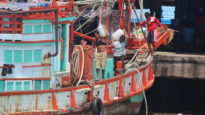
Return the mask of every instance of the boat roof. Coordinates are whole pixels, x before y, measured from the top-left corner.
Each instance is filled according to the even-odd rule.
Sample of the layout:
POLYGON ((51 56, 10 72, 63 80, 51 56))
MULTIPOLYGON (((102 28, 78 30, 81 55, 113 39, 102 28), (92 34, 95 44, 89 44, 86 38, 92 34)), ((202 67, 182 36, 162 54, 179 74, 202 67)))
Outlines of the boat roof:
MULTIPOLYGON (((11 11, 28 11, 32 8, 48 8, 52 6, 52 2, 47 2, 41 1, 43 2, 30 2, 24 3, 12 2, 1 4, 0 5, 0 12, 11 11)), ((57 4, 57 6, 62 6, 68 4, 68 2, 56 2, 57 4)))

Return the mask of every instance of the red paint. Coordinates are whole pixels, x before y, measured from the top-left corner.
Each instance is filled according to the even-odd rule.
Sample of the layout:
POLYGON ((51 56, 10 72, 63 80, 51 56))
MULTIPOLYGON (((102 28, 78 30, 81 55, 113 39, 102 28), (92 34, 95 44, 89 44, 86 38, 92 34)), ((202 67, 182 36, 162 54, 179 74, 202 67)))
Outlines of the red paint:
POLYGON ((143 73, 142 78, 143 86, 146 86, 147 85, 146 74, 144 70, 143 73))
POLYGON ((52 93, 52 99, 53 109, 55 110, 59 109, 58 108, 57 100, 56 93, 52 93))
POLYGON ((92 73, 88 73, 88 78, 87 76, 88 81, 92 81, 93 79, 93 74, 92 73))
POLYGON ((90 103, 92 101, 93 93, 93 91, 89 91, 88 93, 88 97, 87 99, 90 103))
POLYGON ((119 11, 120 15, 120 20, 119 18, 120 25, 120 29, 124 29, 124 14, 123 16, 124 12, 124 1, 122 0, 117 0, 118 4, 118 6, 120 13, 119 11))
POLYGON ((6 66, 0 66, 0 68, 15 68, 15 66, 8 66, 10 67, 6 66))
POLYGON ((109 102, 110 100, 109 93, 109 89, 108 84, 105 85, 104 96, 104 101, 105 101, 109 102))
POLYGON ((87 46, 83 46, 84 54, 84 64, 83 77, 84 75, 83 79, 86 80, 88 79, 88 77, 90 77, 89 79, 91 80, 93 80, 91 78, 93 71, 93 64, 94 66, 93 61, 94 49, 92 45, 85 45, 87 46))
POLYGON ((74 92, 76 91, 72 90, 70 96, 70 107, 72 108, 76 108, 76 100, 75 93, 74 92))
POLYGON ((30 65, 22 66, 23 68, 34 67, 40 67, 51 66, 51 64, 43 64, 39 65, 30 65))
POLYGON ((161 44, 166 45, 168 43, 166 41, 169 36, 169 32, 165 32, 161 37, 160 35, 160 39, 159 37, 157 41, 155 44, 155 49, 157 49, 161 44))
POLYGON ((150 64, 149 71, 149 75, 148 79, 149 81, 153 79, 153 71, 152 64, 150 64))
MULTIPOLYGON (((74 46, 74 35, 73 30, 74 26, 73 28, 74 22, 72 22, 69 28, 69 38, 68 42, 69 46, 69 58, 72 58, 71 57, 74 46)), ((69 60, 71 59, 68 59, 68 61, 69 60)))
POLYGON ((154 80, 152 80, 148 82, 146 86, 143 87, 145 88, 140 88, 135 91, 136 92, 131 92, 131 93, 119 98, 119 99, 111 101, 110 102, 105 104, 106 105, 108 105, 116 103, 127 99, 128 98, 129 98, 138 94, 140 94, 144 91, 142 90, 146 90, 152 86, 154 82, 154 80))
MULTIPOLYGON (((4 96, 19 95, 24 95, 39 94, 48 93, 59 92, 72 91, 85 88, 90 88, 90 86, 86 85, 81 85, 83 86, 73 87, 58 89, 41 90, 29 91, 13 92, 4 92, 0 93, 0 96, 4 96)), ((113 78, 105 80, 99 81, 100 82, 95 82, 94 85, 104 85, 104 84, 113 82, 119 80, 124 79, 131 76, 132 74, 136 74, 143 71, 148 67, 150 66, 150 64, 144 67, 145 68, 141 68, 137 71, 134 71, 126 74, 126 75, 117 76, 113 78)), ((49 79, 50 81, 50 78, 14 78, 16 79, 7 78, 6 81, 7 79, 12 80, 32 80, 45 79, 49 79)), ((6 79, 4 78, 5 79, 0 79, 2 80, 6 79)))
POLYGON ((84 38, 88 40, 95 41, 95 38, 93 37, 91 37, 87 35, 77 32, 73 31, 74 35, 76 35, 84 38))
MULTIPOLYGON (((130 24, 131 26, 130 21, 128 21, 127 24, 127 32, 129 39, 130 37, 130 24)), ((127 20, 130 20, 131 15, 132 11, 130 8, 129 8, 127 20)))
POLYGON ((124 95, 124 91, 123 85, 122 81, 123 83, 122 79, 120 79, 118 92, 119 97, 123 97, 124 95))
POLYGON ((136 82, 134 74, 132 76, 131 83, 131 87, 130 91, 133 92, 137 91, 136 90, 136 82))
POLYGON ((122 61, 117 61, 117 65, 115 65, 117 70, 122 70, 123 69, 122 66, 122 61))
MULTIPOLYGON (((113 100, 108 102, 104 102, 103 101, 104 105, 108 105, 113 104, 118 102, 123 101, 129 98, 138 94, 142 93, 143 90, 146 90, 152 86, 154 82, 154 79, 152 79, 152 80, 148 82, 146 86, 144 86, 144 89, 142 88, 137 89, 135 92, 132 92, 128 94, 123 96, 124 97, 120 97, 116 100, 113 100)), ((24 115, 28 113, 29 113, 33 115, 41 115, 39 114, 44 115, 42 114, 48 115, 56 113, 58 111, 47 111, 45 112, 25 112, 17 113, 20 115, 24 115)), ((71 113, 68 111, 64 110, 60 111, 63 113, 67 112, 65 113, 71 113)), ((79 109, 78 113, 79 112, 83 110, 84 109, 79 109)), ((16 113, 11 113, 13 114, 9 114, 12 115, 16 115, 16 113)), ((60 112, 59 110, 58 113, 60 112)))

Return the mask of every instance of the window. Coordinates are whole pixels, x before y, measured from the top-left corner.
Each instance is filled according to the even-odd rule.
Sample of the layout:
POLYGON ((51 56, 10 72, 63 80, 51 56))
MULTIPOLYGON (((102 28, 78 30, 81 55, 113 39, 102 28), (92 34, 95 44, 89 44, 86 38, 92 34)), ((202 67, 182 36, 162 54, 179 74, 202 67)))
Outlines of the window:
POLYGON ((31 85, 29 81, 28 82, 24 82, 24 90, 26 91, 31 90, 31 85))
POLYGON ((32 62, 32 50, 24 50, 24 61, 25 63, 29 63, 32 62))
POLYGON ((14 55, 15 59, 14 57, 14 63, 22 63, 22 50, 14 50, 14 55))
POLYGON ((4 62, 5 64, 18 63, 29 63, 33 62, 37 63, 41 62, 42 58, 42 50, 38 49, 34 50, 4 50, 4 62))
POLYGON ((22 82, 16 82, 16 91, 21 91, 22 89, 22 82))
POLYGON ((13 84, 15 83, 11 82, 7 82, 6 87, 6 91, 13 91, 14 90, 13 86, 15 86, 13 84))
POLYGON ((3 18, 3 21, 9 22, 11 20, 8 18, 3 18))
POLYGON ((35 90, 41 90, 41 80, 35 80, 35 82, 34 86, 35 90))
POLYGON ((161 6, 162 11, 162 15, 161 22, 163 24, 171 24, 171 19, 174 19, 175 17, 175 6, 161 6))
POLYGON ((6 28, 10 28, 11 27, 10 24, 3 24, 3 27, 6 28))
POLYGON ((50 88, 50 80, 43 80, 43 89, 45 90, 50 88))
POLYGON ((42 25, 34 25, 34 33, 42 33, 42 25))
POLYGON ((48 33, 52 32, 52 25, 50 24, 25 24, 24 27, 24 33, 28 34, 33 33, 48 33))
POLYGON ((51 25, 50 24, 47 24, 43 25, 43 33, 47 33, 52 32, 51 29, 51 25))
POLYGON ((33 26, 31 25, 25 25, 24 28, 24 33, 28 34, 32 33, 33 29, 32 30, 33 26))
POLYGON ((0 92, 3 92, 4 90, 4 81, 2 80, 0 80, 0 92))
POLYGON ((32 81, 30 80, 21 81, 17 80, 18 81, 14 80, 11 80, 13 81, 5 81, 5 91, 27 91, 32 90, 32 81))
POLYGON ((41 54, 41 50, 34 50, 34 62, 41 62, 41 56, 42 58, 41 54))
POLYGON ((35 90, 46 90, 50 88, 50 80, 35 80, 34 85, 35 90))
POLYGON ((12 50, 5 50, 4 53, 4 61, 6 64, 14 62, 12 60, 12 50))

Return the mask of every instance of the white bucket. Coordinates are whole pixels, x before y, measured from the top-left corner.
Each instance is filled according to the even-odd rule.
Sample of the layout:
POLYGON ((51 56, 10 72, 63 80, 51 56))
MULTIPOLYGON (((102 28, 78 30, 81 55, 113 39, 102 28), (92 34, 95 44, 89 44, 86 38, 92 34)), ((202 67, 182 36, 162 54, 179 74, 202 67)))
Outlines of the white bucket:
POLYGON ((101 24, 100 23, 97 29, 101 37, 107 37, 107 34, 105 26, 101 24))
POLYGON ((119 29, 112 34, 112 39, 115 40, 119 40, 120 38, 120 36, 124 35, 124 31, 121 29, 119 29))

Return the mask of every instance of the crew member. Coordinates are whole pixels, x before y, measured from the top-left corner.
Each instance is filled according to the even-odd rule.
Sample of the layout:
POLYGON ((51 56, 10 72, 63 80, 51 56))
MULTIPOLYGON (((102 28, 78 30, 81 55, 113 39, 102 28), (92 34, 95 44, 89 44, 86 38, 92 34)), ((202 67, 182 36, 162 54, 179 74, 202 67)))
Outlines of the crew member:
POLYGON ((100 67, 102 70, 102 79, 104 79, 105 68, 106 64, 107 57, 106 46, 106 38, 104 38, 100 37, 100 35, 98 31, 97 32, 96 30, 95 35, 96 40, 95 45, 97 49, 96 56, 96 66, 97 76, 98 76, 96 80, 100 80, 100 67))
POLYGON ((142 26, 145 24, 147 24, 148 30, 149 32, 147 40, 148 44, 148 46, 150 50, 151 55, 153 55, 154 49, 155 51, 155 46, 154 44, 157 40, 157 25, 159 25, 162 29, 163 27, 163 26, 159 21, 157 18, 151 16, 149 12, 146 12, 145 14, 146 20, 139 25, 142 26))

